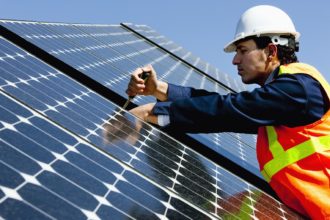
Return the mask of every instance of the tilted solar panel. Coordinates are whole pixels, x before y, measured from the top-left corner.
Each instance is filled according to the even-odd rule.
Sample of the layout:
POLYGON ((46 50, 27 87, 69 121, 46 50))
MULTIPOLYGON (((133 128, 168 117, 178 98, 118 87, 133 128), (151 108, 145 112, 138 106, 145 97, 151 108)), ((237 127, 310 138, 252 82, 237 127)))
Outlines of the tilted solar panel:
MULTIPOLYGON (((1 24, 16 33, 20 36, 36 45, 74 68, 74 70, 79 70, 75 75, 82 73, 96 81, 107 88, 126 98, 125 90, 131 73, 135 68, 151 63, 159 74, 159 78, 169 82, 199 88, 203 88, 210 91, 215 91, 221 94, 225 94, 230 91, 219 84, 199 71, 172 56, 144 39, 139 37, 121 26, 117 25, 95 25, 46 23, 3 21, 1 24)), ((254 146, 255 140, 255 136, 251 135, 224 133, 217 134, 188 134, 203 145, 206 146, 233 161, 255 175, 261 178, 257 165, 254 146)), ((141 104, 154 101, 152 98, 139 96, 133 101, 137 104, 141 104)))

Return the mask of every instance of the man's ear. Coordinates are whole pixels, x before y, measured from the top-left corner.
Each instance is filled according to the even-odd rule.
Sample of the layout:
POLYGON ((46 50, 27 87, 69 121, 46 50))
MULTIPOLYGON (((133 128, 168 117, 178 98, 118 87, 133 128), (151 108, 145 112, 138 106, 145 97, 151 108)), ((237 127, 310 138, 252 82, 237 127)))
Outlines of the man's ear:
POLYGON ((268 46, 268 57, 271 58, 276 57, 277 55, 277 46, 274 44, 270 43, 268 46))

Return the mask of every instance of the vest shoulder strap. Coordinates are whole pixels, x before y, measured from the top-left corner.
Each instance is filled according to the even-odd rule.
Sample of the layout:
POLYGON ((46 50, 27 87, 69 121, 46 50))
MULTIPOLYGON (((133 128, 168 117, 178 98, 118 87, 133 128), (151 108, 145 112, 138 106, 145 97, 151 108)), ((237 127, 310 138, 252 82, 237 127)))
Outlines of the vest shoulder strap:
POLYGON ((304 63, 290 63, 292 64, 285 65, 281 65, 279 68, 279 75, 282 74, 292 74, 301 73, 308 74, 319 82, 325 91, 329 100, 330 100, 330 86, 329 84, 318 70, 312 66, 304 63))

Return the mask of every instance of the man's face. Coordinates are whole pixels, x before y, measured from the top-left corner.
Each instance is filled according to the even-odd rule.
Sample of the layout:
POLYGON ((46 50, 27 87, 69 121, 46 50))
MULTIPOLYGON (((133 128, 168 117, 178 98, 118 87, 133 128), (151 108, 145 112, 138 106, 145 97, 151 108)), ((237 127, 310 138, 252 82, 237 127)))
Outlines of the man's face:
POLYGON ((232 63, 237 66, 238 73, 241 77, 244 83, 249 84, 256 83, 260 85, 263 85, 269 75, 273 71, 269 67, 267 60, 267 55, 265 51, 266 49, 258 49, 254 41, 251 38, 250 40, 239 42, 236 46, 236 53, 233 59, 232 63))

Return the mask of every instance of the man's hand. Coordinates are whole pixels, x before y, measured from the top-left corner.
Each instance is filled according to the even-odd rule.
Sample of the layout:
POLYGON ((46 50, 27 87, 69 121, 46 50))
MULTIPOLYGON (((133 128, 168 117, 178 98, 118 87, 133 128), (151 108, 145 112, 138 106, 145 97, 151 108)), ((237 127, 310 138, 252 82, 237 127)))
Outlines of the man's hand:
POLYGON ((142 68, 138 68, 132 73, 130 81, 127 88, 126 92, 129 96, 142 95, 154 95, 157 87, 157 77, 156 73, 150 64, 147 66, 142 68), (148 72, 149 74, 148 80, 146 82, 140 77, 143 72, 148 72))
POLYGON ((151 65, 147 65, 147 66, 140 68, 138 68, 132 73, 130 81, 127 88, 126 92, 128 96, 143 95, 151 95, 155 97, 159 100, 164 101, 167 99, 167 95, 168 83, 157 80, 157 75, 155 71, 151 65), (148 72, 149 76, 147 81, 145 81, 140 77, 143 72, 148 72))
POLYGON ((152 114, 152 110, 155 104, 156 103, 147 103, 149 104, 142 105, 132 109, 129 112, 131 113, 142 120, 146 122, 149 122, 158 125, 158 120, 157 115, 152 114))

